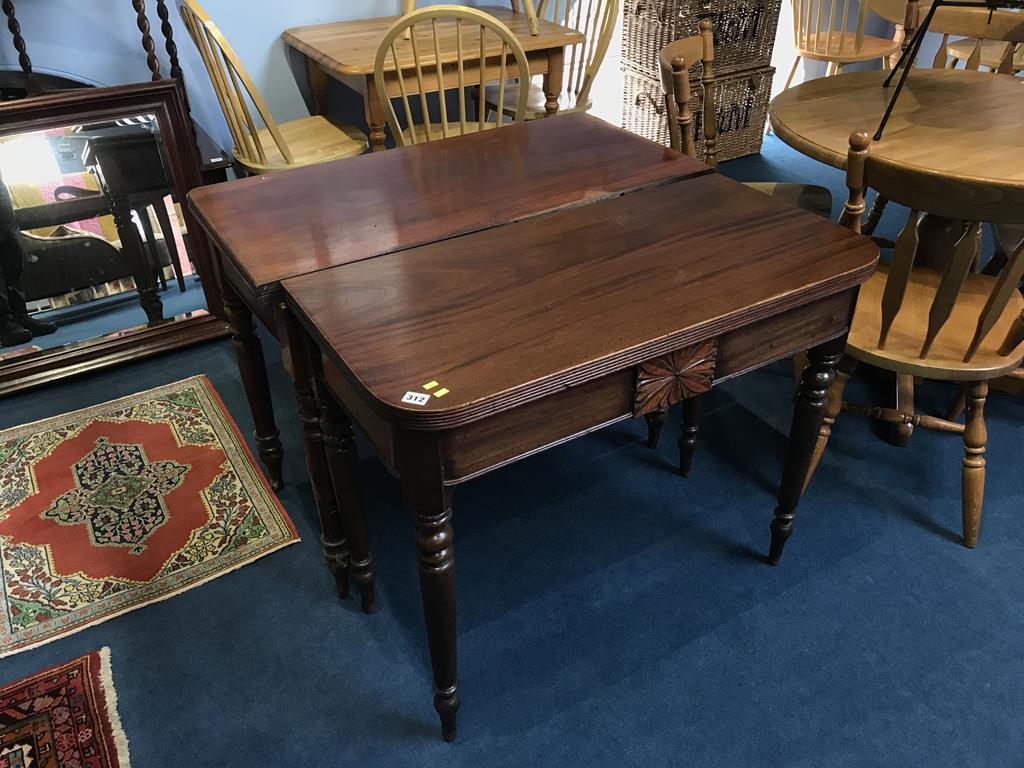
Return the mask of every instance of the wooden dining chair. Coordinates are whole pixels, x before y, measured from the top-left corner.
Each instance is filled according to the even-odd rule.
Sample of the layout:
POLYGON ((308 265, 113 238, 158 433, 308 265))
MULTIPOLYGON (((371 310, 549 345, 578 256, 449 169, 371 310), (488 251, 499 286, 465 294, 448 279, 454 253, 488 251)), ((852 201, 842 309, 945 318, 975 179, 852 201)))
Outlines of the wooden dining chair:
MULTIPOLYGON (((659 52, 659 67, 667 117, 671 148, 697 158, 696 135, 699 131, 704 141, 704 162, 716 169, 718 164, 716 91, 714 69, 713 29, 711 21, 705 18, 698 23, 699 34, 670 43, 659 52), (693 106, 691 76, 699 63, 700 69, 700 95, 697 113, 701 116, 698 122, 693 106)), ((825 187, 796 183, 766 182, 747 182, 745 186, 826 218, 831 219, 832 200, 830 191, 825 187)), ((679 442, 680 458, 679 473, 687 477, 691 466, 699 424, 699 398, 694 397, 683 400, 683 417, 679 442)), ((648 446, 656 449, 668 412, 660 410, 647 414, 648 446)))
POLYGON ((484 90, 489 83, 497 82, 502 99, 507 88, 519 91, 521 105, 510 121, 518 124, 524 120, 529 81, 529 65, 526 53, 515 35, 502 23, 483 11, 457 5, 436 5, 414 11, 399 18, 380 43, 375 60, 375 81, 395 143, 399 146, 422 143, 500 127, 507 122, 500 112, 493 123, 486 122, 486 105, 478 99, 473 110, 472 89, 484 90), (404 124, 400 123, 393 99, 400 101, 404 124), (431 104, 427 96, 437 92, 436 105, 431 104), (448 90, 454 91, 455 103, 449 104, 448 90))
POLYGON ((233 49, 212 20, 195 0, 182 0, 179 10, 183 21, 201 56, 234 143, 233 153, 235 158, 248 172, 256 174, 309 165, 357 155, 367 151, 367 137, 356 127, 334 121, 328 117, 317 115, 280 123, 274 120, 263 98, 253 83, 233 49), (264 126, 259 127, 249 103, 264 126))
MULTIPOLYGON (((901 41, 866 34, 865 29, 872 0, 864 0, 859 3, 849 0, 792 0, 794 47, 796 55, 785 85, 786 90, 790 87, 800 61, 806 59, 827 62, 826 76, 836 74, 847 64, 859 62, 879 60, 887 67, 889 58, 900 49, 901 41)), ((891 6, 893 0, 877 0, 891 6)))
POLYGON ((1024 195, 1014 192, 977 196, 936 184, 927 175, 882 163, 872 164, 869 154, 870 139, 864 131, 851 135, 847 169, 848 200, 840 223, 860 233, 866 187, 872 187, 911 209, 909 218, 896 243, 892 259, 861 287, 843 359, 839 364, 808 476, 809 481, 826 447, 840 410, 861 413, 889 423, 907 423, 962 435, 964 450, 962 469, 963 545, 974 548, 978 540, 985 475, 986 428, 983 413, 989 381, 1019 369, 1024 358, 1024 299, 1018 287, 1024 274, 1024 242, 1017 242, 999 276, 973 273, 976 222, 983 219, 1005 224, 1024 224, 1024 195), (966 423, 909 412, 900 409, 843 403, 844 388, 859 361, 904 375, 966 384, 966 423), (918 225, 924 211, 952 219, 969 219, 940 269, 918 265, 918 225))
MULTIPOLYGON (((540 0, 539 17, 569 28, 578 30, 586 37, 583 43, 566 48, 562 91, 559 97, 559 108, 557 114, 588 111, 592 105, 590 94, 595 79, 603 64, 610 46, 621 5, 620 0, 540 0)), ((547 116, 543 75, 536 75, 531 80, 526 112, 526 120, 540 119, 547 116)), ((496 84, 486 88, 485 97, 489 109, 497 111, 499 102, 496 84)), ((502 111, 511 116, 518 107, 516 92, 507 92, 502 111)))
POLYGON ((989 10, 985 8, 942 8, 937 11, 928 30, 943 35, 932 63, 933 68, 954 67, 963 60, 965 69, 977 70, 982 66, 996 73, 1012 74, 1024 68, 1024 13, 1007 10, 989 10), (964 36, 959 39, 950 40, 950 36, 964 36))
MULTIPOLYGON (((535 0, 510 0, 512 10, 517 13, 525 11, 529 28, 532 35, 539 35, 538 13, 535 2, 535 0)), ((416 0, 402 0, 403 4, 403 15, 410 13, 416 8, 416 0)))

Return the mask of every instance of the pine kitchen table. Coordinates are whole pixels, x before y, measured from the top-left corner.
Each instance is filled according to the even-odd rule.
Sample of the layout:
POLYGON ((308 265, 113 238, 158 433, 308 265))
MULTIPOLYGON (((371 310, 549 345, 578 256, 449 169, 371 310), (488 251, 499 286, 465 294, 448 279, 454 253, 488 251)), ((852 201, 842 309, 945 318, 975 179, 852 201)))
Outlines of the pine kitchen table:
MULTIPOLYGON (((327 109, 326 91, 328 79, 333 78, 360 94, 363 99, 371 146, 374 151, 384 149, 386 116, 374 81, 374 63, 378 45, 399 16, 389 16, 362 20, 336 22, 288 29, 282 35, 283 42, 305 56, 308 79, 313 92, 316 111, 322 115, 327 109)), ((562 91, 565 48, 586 41, 582 33, 541 18, 537 22, 537 34, 531 34, 527 13, 516 12, 507 6, 479 8, 506 25, 521 43, 529 61, 531 74, 544 76, 547 114, 552 115, 558 111, 558 98, 562 91)), ((458 56, 454 25, 440 24, 443 63, 454 62, 458 56)), ((465 73, 466 83, 478 82, 478 70, 467 66, 465 73)), ((385 60, 389 76, 394 74, 392 59, 385 60)), ((411 88, 416 80, 409 78, 405 88, 411 88)))
MULTIPOLYGON (((272 405, 264 357, 253 319, 255 313, 283 346, 300 407, 305 449, 324 533, 324 555, 343 595, 347 595, 349 567, 344 528, 326 468, 326 460, 309 375, 289 351, 296 325, 282 303, 281 280, 500 225, 561 208, 584 206, 604 199, 709 173, 708 166, 586 115, 577 114, 500 129, 195 189, 188 201, 212 244, 241 376, 254 421, 259 456, 275 489, 282 484, 282 447, 272 405)), ((372 608, 372 579, 368 562, 352 568, 361 588, 364 608, 372 608)))
MULTIPOLYGON (((446 741, 455 738, 459 704, 452 497, 456 486, 516 460, 621 420, 666 407, 752 369, 806 350, 809 358, 796 399, 788 450, 771 531, 770 562, 777 562, 788 539, 859 286, 876 268, 878 248, 868 239, 715 174, 705 174, 532 217, 282 281, 283 299, 304 333, 296 334, 295 355, 306 356, 323 416, 323 439, 330 444, 346 440, 355 421, 399 480, 413 516, 422 600, 433 673, 434 702, 446 741)), ((331 461, 335 490, 353 505, 345 519, 360 520, 357 462, 350 452, 331 461)), ((369 562, 364 535, 350 539, 352 563, 369 562)), ((758 460, 758 446, 750 445, 751 463, 758 460)))

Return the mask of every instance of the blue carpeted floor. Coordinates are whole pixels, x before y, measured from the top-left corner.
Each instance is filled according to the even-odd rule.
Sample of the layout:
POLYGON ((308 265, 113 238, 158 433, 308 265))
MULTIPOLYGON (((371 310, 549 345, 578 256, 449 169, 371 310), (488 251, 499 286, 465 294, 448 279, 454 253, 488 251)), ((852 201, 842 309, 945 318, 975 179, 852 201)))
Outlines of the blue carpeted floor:
MULTIPOLYGON (((791 372, 787 363, 731 381, 707 396, 699 450, 688 481, 673 474, 675 430, 669 427, 657 452, 644 448, 642 422, 622 423, 476 480, 456 494, 462 705, 459 742, 443 744, 433 711, 411 536, 396 482, 372 459, 362 463, 378 576, 379 611, 369 618, 338 602, 321 560, 292 397, 273 345, 267 344, 290 484, 281 495, 304 541, 187 593, 2 662, 1 683, 105 645, 110 645, 120 709, 136 767, 187 766, 773 766, 1024 766, 1024 494, 1019 467, 1024 401, 994 393, 989 402, 988 484, 981 545, 973 552, 958 545, 960 442, 952 436, 922 431, 905 450, 890 447, 859 417, 841 416, 828 454, 802 503, 797 528, 780 568, 762 564, 791 409, 791 372)), ((209 375, 246 434, 251 426, 229 343, 220 342, 2 401, 0 427, 37 419, 203 372, 209 375)), ((722 168, 730 173, 841 184, 841 175, 798 157, 769 137, 764 157, 722 168)), ((929 385, 921 395, 926 407, 942 408, 952 390, 929 385)), ((886 388, 858 379, 850 394, 867 397, 886 388)))

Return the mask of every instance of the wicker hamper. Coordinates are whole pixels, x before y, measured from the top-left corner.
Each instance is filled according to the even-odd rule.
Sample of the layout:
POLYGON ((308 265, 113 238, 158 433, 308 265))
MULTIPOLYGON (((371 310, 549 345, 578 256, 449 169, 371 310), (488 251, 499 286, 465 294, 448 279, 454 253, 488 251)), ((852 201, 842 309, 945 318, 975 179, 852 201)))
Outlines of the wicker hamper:
MULTIPOLYGON (((717 145, 719 162, 760 152, 775 68, 769 66, 735 73, 716 78, 717 145)), ((669 145, 668 123, 665 113, 665 102, 660 80, 623 66, 624 84, 623 127, 632 132, 663 144, 669 145)), ((694 137, 698 155, 703 158, 704 146, 702 99, 698 65, 694 70, 699 75, 691 80, 691 95, 690 107, 693 114, 694 137)))
POLYGON ((698 34, 698 22, 708 17, 713 23, 715 67, 717 75, 770 66, 782 0, 660 0, 627 0, 624 4, 622 58, 624 64, 642 72, 658 72, 658 52, 670 42, 698 34))

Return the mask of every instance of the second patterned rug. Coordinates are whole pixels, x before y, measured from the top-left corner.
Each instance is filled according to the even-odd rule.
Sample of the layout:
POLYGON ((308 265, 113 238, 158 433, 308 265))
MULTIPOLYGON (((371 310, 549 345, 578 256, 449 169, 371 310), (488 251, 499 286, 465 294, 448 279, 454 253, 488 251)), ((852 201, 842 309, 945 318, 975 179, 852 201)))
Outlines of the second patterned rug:
POLYGON ((235 425, 209 381, 200 376, 72 413, 0 432, 0 657, 50 641, 201 584, 298 540, 295 528, 267 484, 235 425))

